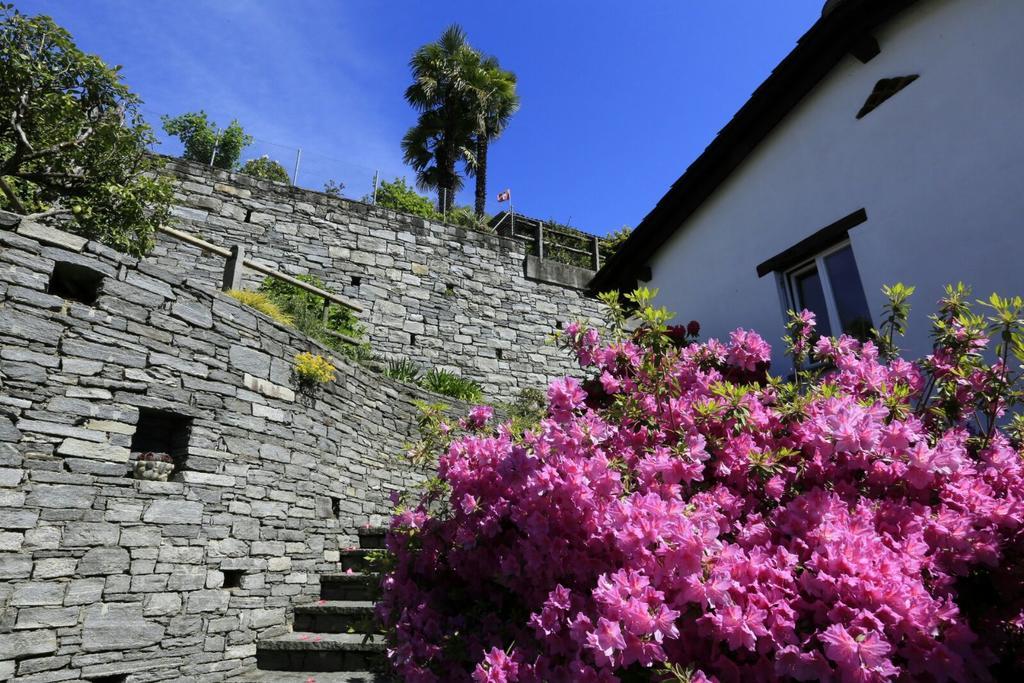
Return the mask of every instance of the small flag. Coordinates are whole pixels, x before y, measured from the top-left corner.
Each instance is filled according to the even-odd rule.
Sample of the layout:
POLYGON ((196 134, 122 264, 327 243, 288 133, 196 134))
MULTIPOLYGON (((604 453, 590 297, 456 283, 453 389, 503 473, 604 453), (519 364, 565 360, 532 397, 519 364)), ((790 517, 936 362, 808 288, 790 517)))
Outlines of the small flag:
POLYGON ((511 193, 510 189, 507 189, 497 195, 497 202, 506 202, 511 200, 511 193))

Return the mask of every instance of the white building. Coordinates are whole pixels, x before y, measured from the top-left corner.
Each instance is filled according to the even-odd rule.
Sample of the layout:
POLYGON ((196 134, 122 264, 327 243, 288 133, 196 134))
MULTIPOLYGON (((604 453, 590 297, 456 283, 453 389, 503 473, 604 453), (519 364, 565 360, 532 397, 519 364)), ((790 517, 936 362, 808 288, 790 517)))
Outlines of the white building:
POLYGON ((996 291, 1007 296, 1024 292, 1024 0, 828 0, 821 18, 641 223, 619 253, 593 278, 592 289, 630 289, 639 281, 660 289, 659 300, 683 320, 698 319, 704 336, 724 338, 736 326, 757 329, 776 349, 773 366, 781 370, 785 311, 805 307, 815 311, 832 334, 878 323, 883 302, 881 286, 899 281, 917 286, 904 353, 912 358, 930 351, 928 318, 947 283, 961 281, 972 286, 977 299, 996 291))

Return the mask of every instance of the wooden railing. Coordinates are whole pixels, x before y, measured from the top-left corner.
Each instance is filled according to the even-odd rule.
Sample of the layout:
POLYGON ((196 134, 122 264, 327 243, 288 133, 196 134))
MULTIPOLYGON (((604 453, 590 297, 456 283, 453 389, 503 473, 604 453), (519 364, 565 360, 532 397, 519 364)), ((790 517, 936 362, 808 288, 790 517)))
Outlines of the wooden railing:
POLYGON ((234 244, 230 248, 220 247, 188 233, 169 227, 159 227, 159 231, 185 243, 198 247, 204 251, 218 255, 226 259, 222 283, 222 291, 242 288, 242 280, 245 268, 252 270, 287 283, 324 299, 324 314, 326 317, 328 306, 332 303, 342 306, 356 313, 361 313, 364 309, 356 303, 346 298, 320 288, 257 262, 245 258, 245 247, 240 244, 234 244))
MULTIPOLYGON (((596 271, 601 267, 601 240, 598 236, 562 230, 531 219, 522 220, 516 225, 516 217, 507 213, 494 228, 497 233, 512 238, 530 242, 534 245, 535 254, 537 258, 564 261, 559 258, 552 258, 552 254, 563 252, 581 255, 581 267, 588 267, 596 271), (552 234, 567 238, 557 241, 550 238, 552 234), (566 241, 575 243, 582 246, 570 246, 566 241), (525 231, 521 228, 524 224, 528 227, 525 231)), ((569 265, 580 265, 575 262, 569 265)))

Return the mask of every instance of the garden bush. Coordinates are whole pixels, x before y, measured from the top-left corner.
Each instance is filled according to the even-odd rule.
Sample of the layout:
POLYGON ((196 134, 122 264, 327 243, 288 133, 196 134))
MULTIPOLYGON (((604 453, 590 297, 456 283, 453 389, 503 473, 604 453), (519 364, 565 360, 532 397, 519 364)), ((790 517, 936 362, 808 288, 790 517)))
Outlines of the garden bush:
POLYGON ((631 296, 641 325, 629 333, 622 304, 609 297, 612 337, 603 343, 596 331, 568 324, 563 338, 588 376, 551 382, 546 416, 537 428, 515 435, 507 425, 491 426, 489 408, 476 408, 451 434, 470 432, 437 444, 438 475, 420 498, 400 503, 386 541, 396 563, 384 580, 379 614, 388 631, 390 659, 405 681, 591 681, 705 680, 742 681, 1021 680, 1024 649, 1023 426, 1014 409, 1021 398, 1022 300, 989 299, 986 317, 972 312, 964 287, 948 289, 934 320, 935 352, 916 362, 903 360, 894 348, 906 314, 906 300, 893 300, 875 342, 815 336, 812 313, 792 314, 787 342, 799 370, 789 382, 769 375, 770 346, 756 333, 738 328, 727 341, 695 341, 699 326, 673 327, 645 290, 631 296))
POLYGON ((482 389, 477 382, 440 368, 433 368, 424 374, 418 381, 419 385, 429 391, 467 402, 475 402, 482 399, 482 389))
MULTIPOLYGON (((260 285, 259 292, 263 294, 290 318, 294 321, 294 326, 308 336, 358 361, 370 357, 368 346, 360 341, 366 331, 351 310, 336 304, 328 304, 326 318, 324 314, 324 298, 282 280, 267 276, 260 285)), ((315 276, 299 275, 297 279, 329 292, 333 291, 315 276)))

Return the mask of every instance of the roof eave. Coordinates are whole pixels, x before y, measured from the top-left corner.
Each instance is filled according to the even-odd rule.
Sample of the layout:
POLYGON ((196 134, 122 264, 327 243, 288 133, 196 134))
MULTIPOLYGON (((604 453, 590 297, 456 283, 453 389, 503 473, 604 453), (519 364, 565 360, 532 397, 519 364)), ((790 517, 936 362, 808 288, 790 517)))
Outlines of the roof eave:
POLYGON ((658 248, 663 245, 765 138, 865 35, 917 0, 862 0, 858 2, 844 2, 817 21, 799 40, 797 45, 758 88, 744 105, 670 189, 590 282, 590 291, 603 291, 616 288, 632 288, 639 272, 658 248))

